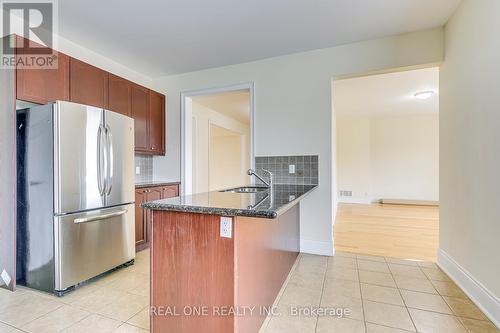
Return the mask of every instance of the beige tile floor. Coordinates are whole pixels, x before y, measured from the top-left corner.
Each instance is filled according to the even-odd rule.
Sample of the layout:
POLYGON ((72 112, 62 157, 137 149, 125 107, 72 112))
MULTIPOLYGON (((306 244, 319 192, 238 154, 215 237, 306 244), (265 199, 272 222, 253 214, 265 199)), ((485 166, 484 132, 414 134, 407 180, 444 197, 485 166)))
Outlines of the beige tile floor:
POLYGON ((261 329, 262 333, 330 333, 400 333, 411 332, 434 333, 496 333, 500 332, 451 280, 433 262, 415 261, 339 252, 333 258, 301 254, 276 303, 280 315, 268 318, 261 329), (331 315, 294 316, 291 311, 313 307, 329 310, 343 308, 351 310, 349 314, 343 317, 331 315))
POLYGON ((0 333, 13 333, 22 332, 45 333, 61 332, 70 333, 94 333, 107 332, 134 333, 149 332, 148 308, 149 304, 149 251, 143 251, 137 254, 135 265, 121 269, 97 279, 60 298, 20 286, 14 293, 0 289, 0 333))
MULTIPOLYGON (((338 253, 334 258, 301 254, 276 302, 281 316, 268 318, 260 331, 266 333, 316 332, 321 333, 335 332, 348 333, 402 333, 406 332, 441 333, 500 333, 465 295, 433 262, 418 262, 364 255, 338 253), (292 307, 297 308, 320 307, 324 309, 348 308, 349 314, 342 318, 331 316, 293 316, 289 314, 292 307)), ((149 251, 138 253, 135 266, 119 270, 94 281, 61 298, 21 287, 14 293, 0 289, 0 333, 31 332, 37 333, 68 332, 96 333, 103 332, 149 332, 148 312, 149 296, 149 251)))

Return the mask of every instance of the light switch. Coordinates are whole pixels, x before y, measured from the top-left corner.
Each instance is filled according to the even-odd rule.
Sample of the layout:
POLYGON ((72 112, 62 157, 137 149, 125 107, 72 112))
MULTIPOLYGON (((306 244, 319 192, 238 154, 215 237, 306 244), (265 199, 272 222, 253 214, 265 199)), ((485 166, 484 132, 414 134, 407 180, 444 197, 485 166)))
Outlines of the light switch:
POLYGON ((138 176, 140 173, 140 167, 138 166, 136 166, 135 171, 135 172, 138 176))
POLYGON ((290 166, 289 164, 289 174, 295 174, 295 165, 291 164, 290 166))

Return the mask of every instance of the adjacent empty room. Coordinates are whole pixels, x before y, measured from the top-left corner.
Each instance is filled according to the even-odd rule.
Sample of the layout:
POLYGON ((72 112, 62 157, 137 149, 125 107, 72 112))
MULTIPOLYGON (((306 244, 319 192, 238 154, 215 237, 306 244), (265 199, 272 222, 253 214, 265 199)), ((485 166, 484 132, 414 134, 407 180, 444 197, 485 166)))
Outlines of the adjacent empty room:
POLYGON ((439 68, 425 68, 352 78, 334 81, 334 111, 336 116, 337 142, 338 209, 335 225, 335 250, 408 259, 418 259, 435 261, 438 246, 439 220, 439 105, 438 97, 439 68))

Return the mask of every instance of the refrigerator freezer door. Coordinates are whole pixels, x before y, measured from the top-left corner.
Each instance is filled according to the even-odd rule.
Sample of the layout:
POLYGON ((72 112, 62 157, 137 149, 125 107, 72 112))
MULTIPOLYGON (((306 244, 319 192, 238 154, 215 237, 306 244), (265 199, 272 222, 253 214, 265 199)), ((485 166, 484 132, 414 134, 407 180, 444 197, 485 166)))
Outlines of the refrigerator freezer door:
POLYGON ((101 194, 99 183, 103 181, 102 169, 106 169, 103 150, 99 151, 99 130, 103 120, 103 110, 98 108, 74 103, 60 101, 54 104, 54 176, 55 214, 69 213, 100 208, 105 206, 104 198, 101 194))
POLYGON ((106 206, 114 206, 134 202, 135 198, 134 171, 134 123, 132 118, 110 111, 105 111, 105 125, 107 137, 107 148, 108 160, 106 176, 106 206))
POLYGON ((96 276, 135 258, 135 229, 134 225, 135 213, 135 206, 127 205, 62 216, 56 216, 54 221, 55 251, 55 290, 60 291, 96 276))

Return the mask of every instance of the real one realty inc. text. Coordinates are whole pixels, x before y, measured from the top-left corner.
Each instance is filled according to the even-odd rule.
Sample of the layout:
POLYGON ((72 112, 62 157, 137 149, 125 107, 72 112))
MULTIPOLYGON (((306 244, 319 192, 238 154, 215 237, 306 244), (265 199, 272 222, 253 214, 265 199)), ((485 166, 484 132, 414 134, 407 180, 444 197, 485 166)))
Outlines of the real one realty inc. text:
POLYGON ((150 306, 150 312, 152 316, 170 316, 174 317, 183 316, 218 316, 222 317, 229 316, 237 317, 244 316, 270 316, 277 317, 281 316, 302 317, 349 317, 351 312, 350 308, 336 307, 294 306, 283 307, 273 306, 171 306, 150 306))

